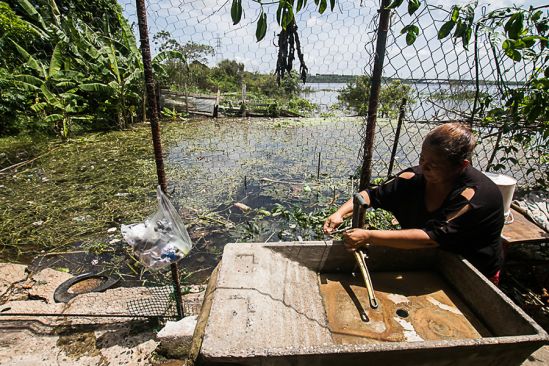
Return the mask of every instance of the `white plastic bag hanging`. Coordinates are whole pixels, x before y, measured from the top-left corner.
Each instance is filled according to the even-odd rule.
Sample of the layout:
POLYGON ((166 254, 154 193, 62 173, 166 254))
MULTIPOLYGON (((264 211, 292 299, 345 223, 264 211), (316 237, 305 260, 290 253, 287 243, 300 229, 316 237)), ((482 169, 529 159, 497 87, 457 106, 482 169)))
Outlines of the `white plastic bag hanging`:
POLYGON ((157 190, 158 210, 143 222, 127 225, 121 225, 121 231, 125 240, 134 250, 138 256, 141 263, 145 266, 152 269, 159 269, 169 265, 178 261, 186 256, 192 248, 192 243, 188 233, 179 215, 167 197, 158 185, 157 190))

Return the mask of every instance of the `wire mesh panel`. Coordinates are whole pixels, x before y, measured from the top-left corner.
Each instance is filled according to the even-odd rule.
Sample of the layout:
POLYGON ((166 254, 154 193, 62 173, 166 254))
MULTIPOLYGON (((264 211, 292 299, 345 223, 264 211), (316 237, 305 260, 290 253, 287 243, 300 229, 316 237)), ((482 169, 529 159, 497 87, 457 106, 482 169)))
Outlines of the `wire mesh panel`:
MULTIPOLYGON (((467 49, 461 42, 450 38, 438 40, 438 32, 449 17, 451 8, 426 4, 412 17, 402 11, 393 12, 387 44, 382 88, 398 90, 399 95, 407 99, 403 125, 399 139, 394 172, 416 163, 421 147, 421 143, 427 132, 437 124, 455 120, 471 123, 479 136, 473 164, 481 170, 497 170, 515 177, 523 188, 536 186, 547 179, 547 165, 543 160, 542 136, 535 137, 531 144, 519 144, 510 140, 513 131, 502 132, 496 125, 480 124, 485 111, 481 107, 482 97, 490 97, 494 106, 503 104, 504 89, 523 86, 536 64, 531 60, 524 59, 520 62, 514 62, 506 56, 494 40, 474 26, 475 32, 467 49), (418 37, 412 45, 408 45, 400 30, 412 22, 421 28, 418 37), (502 145, 510 146, 507 152, 496 149, 502 145), (508 161, 510 150, 512 157, 508 161)), ((380 123, 377 133, 377 150, 388 149, 393 143, 397 116, 394 108, 387 124, 380 123)), ((378 161, 377 174, 383 176, 387 160, 378 161)), ((384 102, 382 97, 381 104, 382 115, 384 102)))
MULTIPOLYGON (((190 225, 198 247, 184 262, 185 267, 205 257, 208 265, 227 241, 268 241, 324 238, 319 229, 327 214, 356 191, 365 133, 368 96, 375 58, 380 1, 341 0, 321 15, 312 0, 295 17, 304 65, 295 56, 294 71, 307 67, 307 82, 302 84, 296 72, 277 83, 275 72, 279 58, 281 28, 276 23, 277 2, 262 4, 268 20, 265 39, 256 43, 256 25, 262 6, 258 1, 245 2, 243 18, 236 26, 231 20, 231 0, 149 0, 146 4, 154 70, 160 106, 169 194, 190 225), (214 240, 223 244, 209 246, 214 240)), ((512 131, 503 131, 500 124, 480 125, 485 110, 482 101, 491 96, 493 106, 501 103, 506 90, 522 86, 533 66, 530 61, 512 62, 503 55, 499 44, 481 32, 473 36, 468 48, 450 39, 438 40, 437 33, 449 15, 450 9, 431 1, 409 17, 403 8, 392 11, 384 60, 372 164, 372 178, 384 178, 416 163, 425 134, 438 124, 455 119, 472 123, 480 139, 473 165, 483 170, 499 170, 517 178, 521 187, 528 188, 547 180, 547 152, 543 137, 535 134, 528 145, 512 142, 512 131), (408 46, 401 29, 413 22, 421 29, 414 44, 408 46)), ((139 49, 135 1, 128 0, 96 2, 43 2, 34 9, 10 0, 12 12, 39 29, 41 40, 18 37, 16 44, 0 39, 4 59, 0 61, 0 132, 25 124, 37 129, 53 129, 65 140, 76 125, 82 130, 124 129, 145 116, 143 63, 139 49), (116 17, 120 4, 123 17, 116 17)), ((151 143, 145 132, 124 148, 143 154, 117 169, 138 170, 150 163, 150 152, 139 148, 151 143)), ((144 196, 132 196, 131 184, 154 185, 154 181, 139 177, 115 190, 137 202, 144 196)), ((115 213, 108 227, 130 219, 127 212, 115 213)), ((43 228, 42 216, 19 225, 43 228)), ((81 205, 109 205, 108 201, 93 198, 81 205)), ((104 184, 103 175, 89 173, 88 178, 104 184)), ((77 169, 89 170, 100 165, 87 162, 77 169)), ((89 213, 75 215, 74 220, 85 220, 89 213)), ((115 163, 105 161, 105 170, 115 163)))

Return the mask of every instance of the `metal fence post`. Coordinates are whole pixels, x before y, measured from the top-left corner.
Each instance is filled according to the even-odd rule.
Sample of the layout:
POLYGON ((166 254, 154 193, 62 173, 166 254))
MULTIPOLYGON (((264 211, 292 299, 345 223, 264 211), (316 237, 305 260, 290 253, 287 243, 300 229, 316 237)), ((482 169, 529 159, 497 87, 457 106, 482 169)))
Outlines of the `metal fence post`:
POLYGON ((402 124, 404 120, 405 113, 405 109, 407 101, 406 98, 403 98, 399 110, 399 114, 397 128, 394 139, 388 171, 387 178, 391 177, 397 150, 401 131, 402 124))
MULTIPOLYGON (((154 152, 158 181, 162 191, 166 193, 167 188, 162 153, 158 114, 158 108, 152 66, 152 62, 148 32, 146 13, 146 9, 144 0, 136 0, 136 4, 142 56, 143 62, 146 90, 148 105, 154 152)), ((171 271, 175 297, 178 319, 183 318, 182 298, 177 263, 171 264, 171 271)))
POLYGON ((373 151, 373 146, 379 101, 379 97, 384 60, 386 48, 387 36, 389 26, 390 10, 386 8, 390 5, 391 0, 382 0, 381 7, 379 11, 380 15, 379 22, 373 71, 371 81, 367 115, 367 125, 363 150, 363 161, 360 179, 359 190, 363 190, 367 188, 371 178, 371 167, 373 151))

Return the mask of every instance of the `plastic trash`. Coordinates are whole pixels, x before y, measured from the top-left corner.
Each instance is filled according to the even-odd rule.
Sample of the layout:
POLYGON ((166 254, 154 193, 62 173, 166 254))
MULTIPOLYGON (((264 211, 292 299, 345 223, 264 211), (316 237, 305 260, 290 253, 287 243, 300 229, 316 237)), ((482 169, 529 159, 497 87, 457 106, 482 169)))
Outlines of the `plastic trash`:
POLYGON ((158 185, 157 190, 158 210, 143 222, 127 225, 121 225, 121 231, 124 239, 133 249, 138 256, 141 263, 145 266, 152 269, 159 269, 165 267, 182 259, 189 253, 192 248, 192 243, 188 233, 179 215, 167 197, 158 185))

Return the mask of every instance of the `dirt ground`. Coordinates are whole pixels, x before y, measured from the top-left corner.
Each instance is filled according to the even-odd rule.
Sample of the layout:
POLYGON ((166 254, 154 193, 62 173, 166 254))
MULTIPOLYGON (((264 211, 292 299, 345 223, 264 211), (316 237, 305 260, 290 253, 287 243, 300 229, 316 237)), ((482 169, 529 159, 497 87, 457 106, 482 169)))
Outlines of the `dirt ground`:
MULTIPOLYGON (((47 269, 35 274, 29 274, 23 265, 0 263, 0 313, 4 314, 0 318, 0 365, 13 366, 40 366, 58 365, 65 366, 126 365, 178 366, 184 364, 183 360, 166 358, 157 352, 159 341, 157 335, 162 326, 154 321, 145 319, 139 320, 117 317, 94 318, 81 316, 77 317, 66 317, 61 314, 128 314, 128 302, 134 300, 144 300, 151 294, 150 289, 141 287, 127 288, 116 288, 100 293, 91 293, 79 295, 66 304, 53 302, 53 291, 71 275, 63 272, 47 269), (38 314, 52 313, 60 316, 5 316, 14 312, 38 314)), ((534 353, 522 364, 525 366, 549 365, 549 346, 545 346, 534 353)), ((186 303, 196 305, 188 308, 196 314, 200 308, 204 287, 196 286, 192 292, 186 295, 186 303)))

